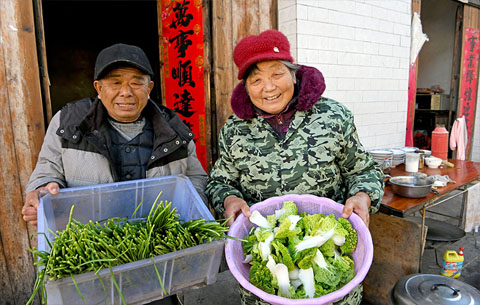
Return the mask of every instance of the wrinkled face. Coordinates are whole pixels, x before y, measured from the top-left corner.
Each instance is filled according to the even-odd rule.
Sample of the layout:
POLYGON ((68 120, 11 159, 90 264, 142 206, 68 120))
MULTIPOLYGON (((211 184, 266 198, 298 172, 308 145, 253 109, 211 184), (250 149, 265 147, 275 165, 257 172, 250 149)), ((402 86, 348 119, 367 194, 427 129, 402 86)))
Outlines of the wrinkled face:
POLYGON ((295 81, 287 66, 278 61, 265 61, 257 63, 257 69, 254 69, 246 79, 246 85, 250 99, 255 106, 264 111, 271 114, 277 114, 283 111, 292 98, 294 93, 294 87, 295 81))
POLYGON ((151 91, 153 87, 153 83, 148 76, 138 69, 131 67, 121 67, 112 70, 104 77, 100 80, 94 81, 94 86, 98 94, 98 98, 100 99, 107 110, 109 115, 114 119, 120 122, 133 122, 138 118, 146 105, 151 91))

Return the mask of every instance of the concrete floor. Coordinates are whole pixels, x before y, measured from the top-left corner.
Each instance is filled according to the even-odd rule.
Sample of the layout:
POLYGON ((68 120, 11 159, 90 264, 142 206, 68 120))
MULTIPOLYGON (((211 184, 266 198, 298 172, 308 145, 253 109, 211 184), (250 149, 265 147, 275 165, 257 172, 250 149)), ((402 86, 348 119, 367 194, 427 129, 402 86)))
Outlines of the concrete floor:
MULTIPOLYGON (((422 258, 421 273, 439 274, 441 268, 444 252, 448 250, 454 250, 458 252, 460 247, 464 247, 464 269, 458 279, 480 290, 480 232, 465 233, 465 236, 456 241, 446 242, 428 240, 428 235, 424 254, 422 258)), ((441 213, 453 216, 460 217, 461 195, 441 205, 432 208, 432 211, 441 213)), ((429 213, 427 213, 427 217, 447 223, 451 225, 458 226, 458 220, 429 213)))
MULTIPOLYGON (((458 279, 480 290, 480 258, 477 257, 480 253, 480 233, 467 233, 465 236, 456 241, 447 242, 427 240, 421 266, 421 273, 430 274, 439 274, 441 268, 443 253, 447 250, 454 250, 458 251, 458 247, 464 247, 465 267, 458 279)), ((220 305, 229 304, 233 305, 240 304, 240 299, 237 290, 237 282, 230 272, 223 266, 220 270, 226 270, 219 273, 216 283, 202 288, 186 291, 184 294, 184 305, 204 304, 215 305, 220 305)), ((461 199, 461 195, 431 209, 434 211, 449 215, 456 216, 460 216, 461 199)), ((429 213, 427 213, 427 218, 443 221, 451 225, 458 226, 458 220, 429 213)), ((366 301, 361 305, 370 305, 366 301)))

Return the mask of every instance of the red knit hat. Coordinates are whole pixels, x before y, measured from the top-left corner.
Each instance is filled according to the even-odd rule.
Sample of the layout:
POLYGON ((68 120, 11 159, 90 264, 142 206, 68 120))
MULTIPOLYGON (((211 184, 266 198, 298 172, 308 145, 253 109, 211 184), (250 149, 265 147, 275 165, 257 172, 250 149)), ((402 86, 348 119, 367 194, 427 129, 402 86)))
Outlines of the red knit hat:
POLYGON ((248 36, 242 39, 236 46, 234 50, 233 57, 234 61, 238 68, 238 80, 242 79, 246 70, 253 64, 261 61, 274 60, 285 60, 293 63, 294 60, 290 53, 290 45, 286 36, 282 33, 276 30, 268 30, 256 35, 248 36))

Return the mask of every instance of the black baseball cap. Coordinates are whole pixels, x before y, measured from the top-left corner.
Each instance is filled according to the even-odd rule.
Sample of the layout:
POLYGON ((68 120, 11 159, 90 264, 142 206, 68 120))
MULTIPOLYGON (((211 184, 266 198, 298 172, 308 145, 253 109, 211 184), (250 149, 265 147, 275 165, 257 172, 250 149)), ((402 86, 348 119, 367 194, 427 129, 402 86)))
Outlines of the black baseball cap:
POLYGON ((122 64, 126 64, 128 66, 132 66, 140 70, 153 77, 153 71, 146 55, 140 47, 119 43, 104 49, 98 54, 95 65, 94 76, 94 80, 99 80, 114 67, 117 67, 122 64))

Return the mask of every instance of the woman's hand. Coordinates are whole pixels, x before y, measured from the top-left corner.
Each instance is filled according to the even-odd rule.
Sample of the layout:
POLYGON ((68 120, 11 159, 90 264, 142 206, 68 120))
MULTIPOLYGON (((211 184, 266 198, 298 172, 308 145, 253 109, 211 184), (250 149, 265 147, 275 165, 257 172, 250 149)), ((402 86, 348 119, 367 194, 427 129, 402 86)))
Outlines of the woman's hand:
POLYGON ((59 185, 54 182, 49 182, 45 187, 41 187, 31 192, 26 195, 25 203, 22 209, 23 219, 33 225, 37 225, 37 210, 40 200, 40 191, 45 190, 52 194, 57 194, 59 191, 59 185))
POLYGON ((250 217, 251 213, 249 207, 246 202, 242 199, 234 195, 230 195, 225 198, 224 203, 225 212, 224 215, 226 219, 230 218, 227 223, 229 227, 234 221, 239 214, 239 213, 243 213, 245 217, 250 217))
POLYGON ((371 204, 371 200, 367 193, 359 192, 353 196, 348 198, 345 203, 342 214, 342 218, 349 218, 352 213, 353 212, 357 214, 363 220, 367 227, 369 226, 369 208, 371 204))

